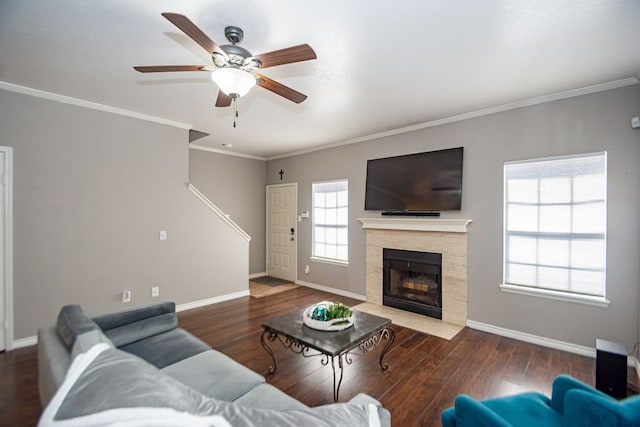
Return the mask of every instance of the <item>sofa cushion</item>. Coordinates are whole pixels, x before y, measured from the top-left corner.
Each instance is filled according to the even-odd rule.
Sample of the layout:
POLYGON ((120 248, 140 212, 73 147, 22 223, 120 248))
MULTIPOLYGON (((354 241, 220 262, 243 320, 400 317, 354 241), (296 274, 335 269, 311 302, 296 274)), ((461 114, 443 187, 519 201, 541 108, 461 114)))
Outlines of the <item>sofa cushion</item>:
POLYGON ((178 324, 177 317, 175 311, 175 304, 172 302, 166 302, 143 307, 139 307, 124 311, 117 312, 94 317, 93 321, 100 327, 113 343, 117 347, 121 347, 152 336, 169 331, 176 328, 178 324))
POLYGON ((119 347, 123 350, 136 355, 144 359, 158 368, 162 368, 210 349, 211 347, 191 334, 180 328, 176 328, 135 342, 121 347, 119 347))
POLYGON ((86 353, 75 358, 63 383, 54 397, 41 416, 39 426, 100 426, 111 425, 119 421, 129 426, 146 425, 199 425, 245 427, 261 425, 297 426, 380 426, 376 406, 372 404, 367 405, 337 404, 301 410, 254 409, 231 403, 208 398, 167 375, 137 357, 102 344, 98 344, 86 353))
POLYGON ((304 409, 308 409, 308 407, 299 401, 295 399, 273 386, 265 383, 257 385, 257 386, 233 401, 236 404, 252 408, 273 409, 277 410, 304 409))
POLYGON ((77 336, 94 329, 99 329, 98 325, 94 322, 85 314, 80 306, 76 304, 63 306, 59 314, 57 320, 57 327, 58 333, 69 350, 73 347, 77 336))
POLYGON ((210 350, 165 367, 163 372, 209 397, 229 401, 233 401, 259 385, 265 383, 264 377, 247 368, 225 355, 215 350, 210 350))

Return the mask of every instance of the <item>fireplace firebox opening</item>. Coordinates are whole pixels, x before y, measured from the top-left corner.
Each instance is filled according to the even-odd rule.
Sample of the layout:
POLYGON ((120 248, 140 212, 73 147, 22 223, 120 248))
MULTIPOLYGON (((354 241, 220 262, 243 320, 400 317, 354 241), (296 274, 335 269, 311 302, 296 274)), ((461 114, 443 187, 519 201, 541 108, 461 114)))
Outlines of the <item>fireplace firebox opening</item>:
POLYGON ((442 320, 442 254, 438 253, 412 251, 383 248, 383 305, 433 317, 442 320))

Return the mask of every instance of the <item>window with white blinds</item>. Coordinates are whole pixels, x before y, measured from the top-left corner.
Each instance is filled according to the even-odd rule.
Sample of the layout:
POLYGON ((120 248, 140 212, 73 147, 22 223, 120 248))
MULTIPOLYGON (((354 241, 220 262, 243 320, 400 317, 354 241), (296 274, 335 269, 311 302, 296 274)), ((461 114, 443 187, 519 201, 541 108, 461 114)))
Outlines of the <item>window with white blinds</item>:
POLYGON ((346 263, 348 259, 348 180, 322 182, 312 183, 313 203, 313 238, 312 257, 346 263))
POLYGON ((605 298, 606 237, 606 152, 505 163, 504 171, 504 284, 567 294, 605 298))

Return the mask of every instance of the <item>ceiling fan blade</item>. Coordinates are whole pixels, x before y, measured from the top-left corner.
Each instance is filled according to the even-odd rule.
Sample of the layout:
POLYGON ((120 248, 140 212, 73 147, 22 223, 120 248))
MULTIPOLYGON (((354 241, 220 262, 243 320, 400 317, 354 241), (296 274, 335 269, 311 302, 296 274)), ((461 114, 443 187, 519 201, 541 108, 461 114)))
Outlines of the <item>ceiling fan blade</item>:
POLYGON ((211 56, 215 51, 227 58, 227 54, 191 21, 185 16, 180 14, 164 12, 162 15, 207 51, 211 56))
POLYGON ((259 68, 265 68, 285 64, 309 60, 317 58, 315 51, 307 44, 304 44, 295 46, 258 55, 255 57, 262 62, 262 66, 259 68))
POLYGON ((256 84, 285 98, 291 101, 299 104, 305 100, 307 96, 284 85, 271 79, 259 74, 256 74, 256 84))
POLYGON ((212 71, 213 67, 205 65, 169 65, 165 66, 134 66, 133 68, 137 71, 143 73, 166 72, 198 71, 212 71))
POLYGON ((232 98, 221 91, 219 91, 218 94, 215 106, 218 107, 227 107, 231 106, 232 98))

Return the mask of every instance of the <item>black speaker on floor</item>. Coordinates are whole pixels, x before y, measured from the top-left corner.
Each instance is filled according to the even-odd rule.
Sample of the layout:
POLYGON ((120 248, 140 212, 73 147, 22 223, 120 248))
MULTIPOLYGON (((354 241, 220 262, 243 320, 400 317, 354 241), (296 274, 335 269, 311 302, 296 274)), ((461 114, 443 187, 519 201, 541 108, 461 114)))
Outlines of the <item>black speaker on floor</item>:
POLYGON ((596 389, 597 389, 617 399, 621 399, 626 397, 627 376, 627 357, 626 348, 623 344, 602 339, 596 339, 596 389))

